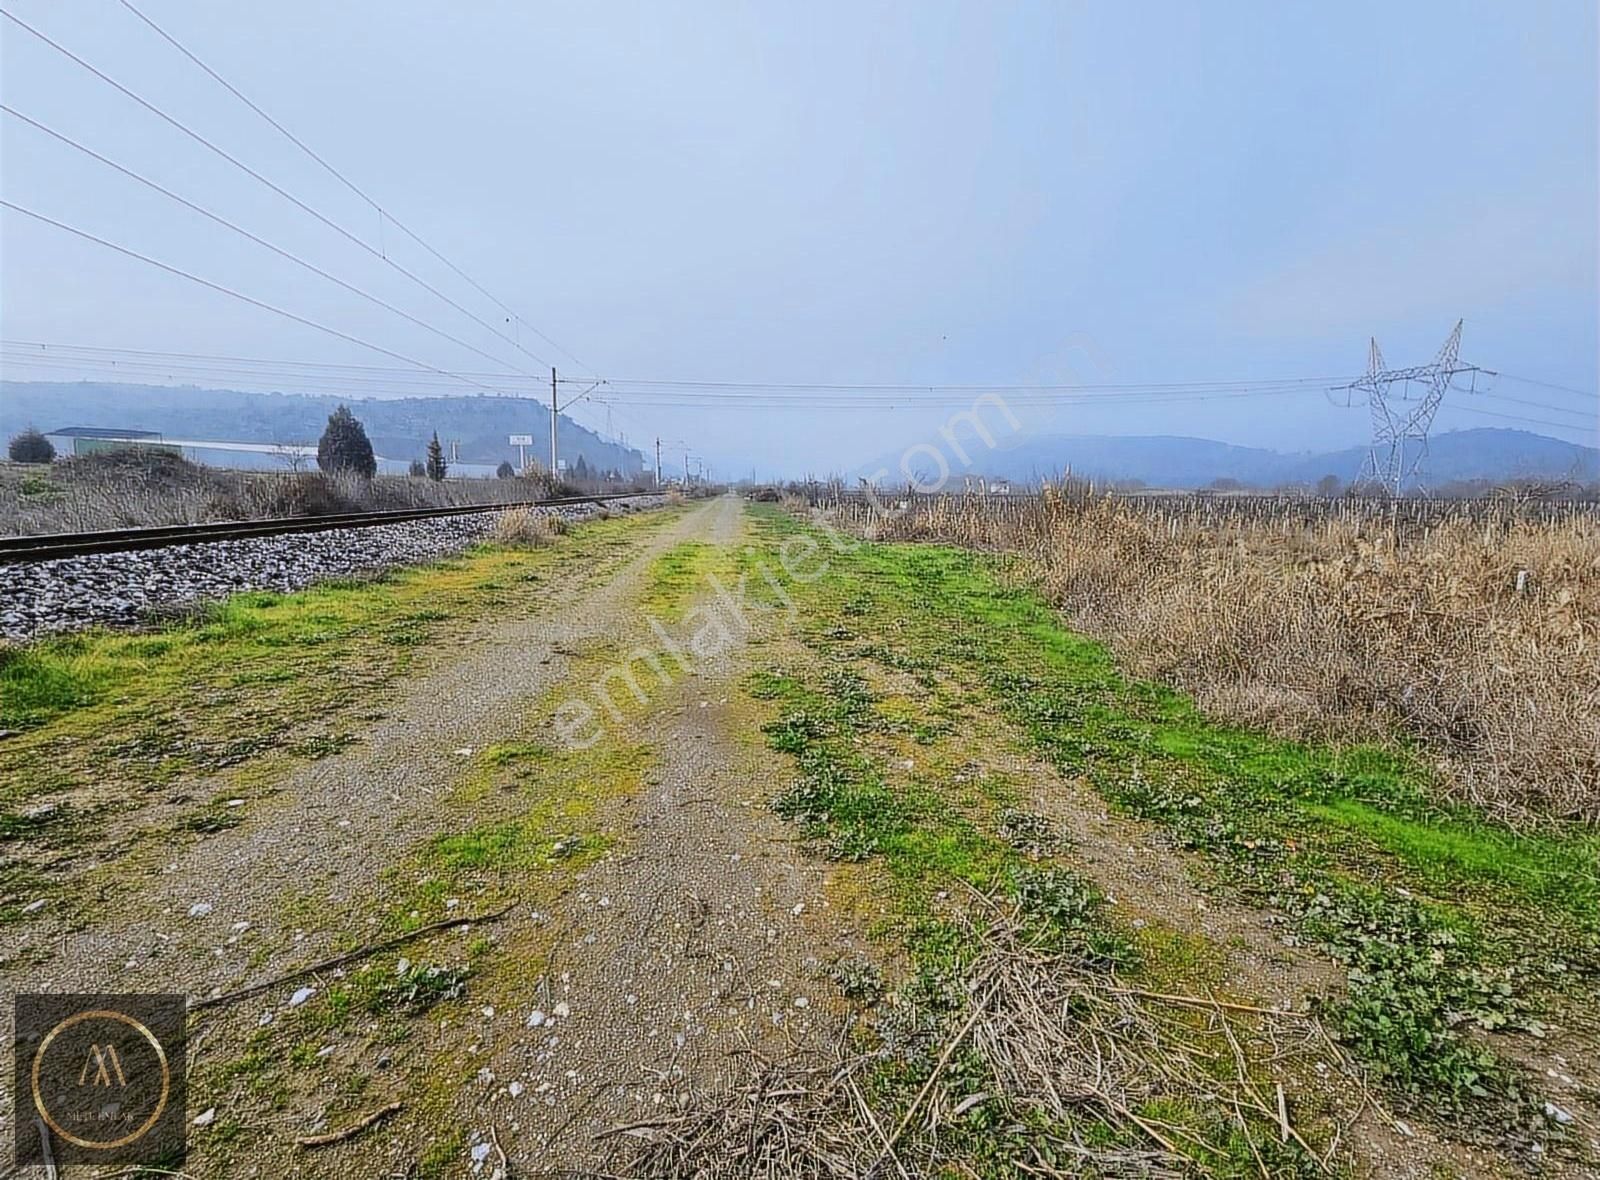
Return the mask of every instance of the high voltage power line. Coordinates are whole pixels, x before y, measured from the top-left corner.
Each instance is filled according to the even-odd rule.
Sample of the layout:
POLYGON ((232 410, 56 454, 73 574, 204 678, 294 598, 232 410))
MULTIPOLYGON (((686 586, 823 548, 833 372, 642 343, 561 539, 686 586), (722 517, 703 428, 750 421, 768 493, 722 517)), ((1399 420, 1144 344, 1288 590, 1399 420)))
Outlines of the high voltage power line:
POLYGON ((379 260, 520 352, 543 365, 549 364, 546 360, 421 277, 388 257, 386 252, 376 249, 363 239, 228 152, 171 114, 141 96, 6 9, 0 7, 0 15, 116 90, 231 165, 253 178, 369 255, 379 260))
POLYGON ((195 65, 266 122, 378 213, 380 219, 392 225, 488 299, 520 325, 526 327, 582 370, 594 373, 592 369, 555 341, 527 321, 459 266, 431 245, 265 110, 243 93, 167 31, 128 0, 120 0, 123 6, 170 44, 195 65))
MULTIPOLYGON (((700 404, 822 405, 901 406, 968 404, 978 391, 1001 391, 1018 403, 1075 399, 1119 400, 1131 395, 1199 398, 1305 392, 1321 389, 1325 379, 1259 381, 1033 386, 928 385, 902 388, 905 392, 885 393, 883 386, 828 386, 841 392, 826 396, 799 392, 791 384, 740 383, 736 393, 720 382, 716 388, 702 388, 691 382, 661 382, 662 388, 632 390, 633 382, 606 382, 616 401, 635 405, 700 404), (851 389, 860 389, 860 395, 846 396, 851 389)), ((124 349, 10 340, 2 343, 6 357, 16 363, 70 365, 96 364, 151 372, 240 376, 287 376, 292 379, 378 386, 417 385, 421 376, 410 370, 368 365, 354 365, 124 349)), ((459 369, 458 377, 496 380, 516 391, 518 379, 459 369)), ((542 382, 532 378, 521 392, 542 392, 542 382)), ((561 379, 561 384, 594 388, 594 383, 561 379)))
MULTIPOLYGON (((703 381, 631 378, 607 380, 611 387, 715 392, 725 390, 786 394, 795 391, 942 393, 970 397, 984 392, 1027 393, 1217 392, 1290 389, 1320 390, 1340 377, 1309 377, 1301 378, 1256 378, 1175 382, 1113 382, 1068 384, 964 383, 823 383, 703 381)), ((137 349, 6 339, 0 341, 0 348, 10 349, 17 360, 29 355, 60 354, 67 357, 102 358, 124 363, 140 362, 155 368, 181 368, 190 363, 206 372, 235 366, 243 370, 264 366, 284 375, 335 374, 380 383, 421 375, 407 368, 370 364, 290 360, 278 358, 137 349)), ((1593 392, 1495 370, 1494 379, 1553 388, 1590 401, 1597 399, 1593 392)), ((1582 415, 1590 412, 1479 389, 1474 395, 1562 412, 1582 415)), ((455 372, 466 377, 491 378, 502 375, 458 368, 455 372)), ((560 378, 561 385, 592 384, 587 380, 560 378)), ((545 377, 532 377, 533 388, 543 388, 545 377)), ((506 384, 514 387, 520 378, 505 376, 506 384)))
MULTIPOLYGON (((601 401, 637 431, 639 425, 617 407, 725 409, 883 410, 972 405, 974 390, 1002 391, 1006 404, 1020 407, 1149 405, 1302 394, 1323 389, 1328 378, 1302 379, 1128 383, 1068 386, 962 385, 896 386, 906 392, 886 395, 883 385, 798 387, 794 383, 657 381, 652 389, 630 397, 628 389, 601 401), (804 396, 801 391, 812 389, 877 391, 868 397, 804 396)), ((205 379, 279 387, 297 385, 364 396, 382 392, 423 397, 449 391, 416 370, 383 366, 296 361, 7 340, 0 342, 0 359, 12 364, 80 373, 94 369, 125 377, 205 379)), ((1454 403, 1464 413, 1567 430, 1581 429, 1579 425, 1454 403)), ((1584 418, 1592 413, 1555 404, 1481 391, 1473 396, 1584 418)), ((501 381, 513 396, 544 398, 542 382, 501 381)), ((467 371, 454 374, 458 379, 494 376, 467 371)), ((593 392, 593 383, 582 383, 584 393, 593 392)))
MULTIPOLYGON (((98 366, 119 374, 214 377, 261 384, 280 379, 357 392, 439 393, 438 376, 501 395, 544 398, 544 379, 350 283, 3 103, 0 110, 353 294, 509 371, 488 373, 431 365, 282 308, 5 200, 1 206, 252 305, 412 366, 405 369, 11 342, 5 342, 0 359, 41 368, 98 366)), ((1136 405, 1276 396, 1327 390, 1337 378, 1319 377, 1190 382, 1040 384, 906 384, 697 381, 639 378, 605 380, 594 377, 558 383, 584 386, 562 409, 589 399, 624 417, 617 406, 718 409, 888 410, 963 405, 986 393, 1020 406, 1136 405)), ((545 359, 349 230, 2 7, 5 18, 528 357, 545 365, 545 359)), ((379 227, 391 224, 501 310, 516 327, 525 327, 582 368, 588 368, 390 213, 379 202, 129 1, 119 0, 125 8, 379 214, 379 227)), ((1473 396, 1584 418, 1595 412, 1473 389, 1473 396)), ((1452 403, 1461 412, 1570 430, 1579 426, 1452 403)), ((1592 400, 1588 391, 1531 378, 1491 375, 1592 400)))
POLYGON ((470 378, 365 340, 320 322, 258 299, 175 266, 161 261, 4 199, 0 197, 0 206, 142 262, 306 326, 439 375, 450 377, 492 392, 498 391, 470 378))
POLYGON ((358 296, 444 339, 503 367, 515 370, 514 366, 462 339, 330 273, 292 252, 282 248, 208 209, 168 189, 156 182, 100 154, 87 146, 0 102, 0 110, 193 211, 358 296))

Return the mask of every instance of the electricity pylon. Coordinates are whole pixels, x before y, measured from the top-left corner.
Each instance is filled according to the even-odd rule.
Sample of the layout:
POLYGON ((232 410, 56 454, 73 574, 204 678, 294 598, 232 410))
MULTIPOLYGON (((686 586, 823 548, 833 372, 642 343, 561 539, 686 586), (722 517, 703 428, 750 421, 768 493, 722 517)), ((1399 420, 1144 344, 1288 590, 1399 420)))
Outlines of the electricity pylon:
POLYGON ((1371 416, 1372 440, 1358 483, 1380 483, 1397 497, 1406 484, 1420 480, 1428 449, 1428 434, 1435 415, 1452 379, 1457 373, 1482 371, 1476 366, 1459 364, 1458 355, 1463 322, 1459 320, 1431 364, 1400 369, 1387 369, 1375 338, 1370 340, 1367 374, 1344 388, 1366 393, 1371 416), (1391 386, 1402 386, 1398 397, 1391 395, 1391 386), (1421 389, 1420 396, 1410 393, 1414 386, 1421 389))

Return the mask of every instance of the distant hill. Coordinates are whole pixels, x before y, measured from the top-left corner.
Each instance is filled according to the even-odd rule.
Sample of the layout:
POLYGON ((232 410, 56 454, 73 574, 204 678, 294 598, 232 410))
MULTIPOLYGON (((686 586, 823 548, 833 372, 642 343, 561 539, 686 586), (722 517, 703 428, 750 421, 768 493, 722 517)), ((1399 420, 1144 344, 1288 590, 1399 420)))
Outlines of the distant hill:
MULTIPOLYGON (((316 444, 331 412, 340 404, 347 404, 364 425, 378 455, 402 463, 421 457, 434 430, 446 444, 456 439, 462 463, 494 466, 503 460, 518 461, 518 448, 508 445, 509 434, 533 435, 528 457, 549 459, 549 412, 533 401, 486 396, 367 399, 288 393, 263 393, 199 388, 116 384, 0 381, 0 432, 7 437, 31 424, 47 432, 72 425, 157 431, 171 438, 279 444, 316 444)), ((561 457, 574 464, 581 455, 589 467, 635 475, 644 469, 641 453, 608 441, 563 415, 560 419, 558 445, 561 457)), ((271 466, 273 458, 257 457, 257 465, 271 466)))
MULTIPOLYGON (((1097 479, 1134 480, 1159 488, 1197 488, 1223 477, 1262 487, 1298 483, 1311 484, 1331 473, 1347 483, 1359 473, 1367 448, 1357 447, 1327 452, 1285 453, 1183 436, 1126 436, 1054 435, 1018 438, 1011 446, 1003 437, 995 449, 965 444, 974 461, 972 472, 1019 482, 1032 482, 1070 470, 1073 474, 1097 479)), ((1600 450, 1521 430, 1484 428, 1441 433, 1431 438, 1426 469, 1427 482, 1435 486, 1457 480, 1566 479, 1588 482, 1600 479, 1600 450)), ((900 456, 896 454, 857 470, 864 476, 886 467, 890 483, 900 480, 900 456)), ((911 465, 922 479, 937 473, 931 457, 917 457, 911 465)), ((959 475, 962 469, 952 461, 952 474, 959 475)))

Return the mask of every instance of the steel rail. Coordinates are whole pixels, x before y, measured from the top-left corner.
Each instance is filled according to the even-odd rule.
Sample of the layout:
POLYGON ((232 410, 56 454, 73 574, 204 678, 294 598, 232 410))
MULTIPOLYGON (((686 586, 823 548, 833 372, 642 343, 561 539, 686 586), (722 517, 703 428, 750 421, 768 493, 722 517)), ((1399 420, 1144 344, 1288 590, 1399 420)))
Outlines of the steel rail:
POLYGON ((317 516, 287 517, 85 532, 13 536, 0 538, 0 565, 41 561, 103 553, 127 552, 193 544, 398 523, 519 508, 536 508, 602 502, 652 494, 630 492, 563 497, 541 500, 347 513, 317 516))

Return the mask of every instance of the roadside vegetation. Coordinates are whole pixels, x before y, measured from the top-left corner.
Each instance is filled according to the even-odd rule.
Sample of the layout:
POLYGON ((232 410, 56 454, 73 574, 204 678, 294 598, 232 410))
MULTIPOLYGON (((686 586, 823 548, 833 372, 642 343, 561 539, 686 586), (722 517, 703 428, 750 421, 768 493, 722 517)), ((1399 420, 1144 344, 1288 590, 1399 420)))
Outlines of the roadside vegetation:
MULTIPOLYGON (((207 1030, 232 1051, 215 1054, 189 1075, 193 1101, 227 1111, 227 1134, 206 1139, 208 1174, 225 1175, 284 1148, 274 1123, 312 1119, 315 1126, 346 1126, 374 1107, 373 1090, 404 1095, 413 1176, 459 1175, 468 1156, 459 1108, 462 1093, 484 1086, 477 1042, 494 1012, 521 1023, 529 1006, 547 1014, 552 1028, 564 1009, 551 978, 559 934, 540 919, 617 840, 609 810, 617 798, 636 793, 653 765, 653 750, 622 735, 609 735, 584 752, 557 749, 532 738, 500 742, 475 752, 470 764, 440 797, 438 834, 425 838, 385 868, 362 895, 327 913, 327 902, 313 892, 285 899, 284 913, 317 912, 323 927, 343 931, 330 949, 340 953, 456 919, 482 919, 363 958, 345 972, 324 974, 306 1001, 259 1025, 247 1006, 207 1030)), ((557 700, 605 664, 591 656, 528 713, 536 730, 557 700)))
POLYGON ((254 471, 227 470, 196 464, 168 451, 128 449, 63 458, 53 463, 0 463, 0 535, 26 535, 295 516, 322 516, 349 512, 531 501, 596 492, 650 491, 647 481, 574 484, 537 471, 507 478, 430 478, 424 464, 414 476, 378 475, 369 478, 353 469, 254 471))
MULTIPOLYGON (((1506 827, 1484 811, 1443 800, 1428 761, 1391 743, 1337 744, 1273 736, 1215 720, 1174 689, 1124 675, 1106 647, 1068 630, 1045 595, 1020 585, 1011 561, 948 546, 873 543, 845 555, 826 548, 830 573, 792 591, 801 601, 801 647, 751 680, 750 690, 776 708, 767 739, 794 759, 795 779, 775 800, 817 852, 867 875, 861 885, 891 903, 880 933, 905 956, 906 974, 875 1005, 853 1078, 879 1101, 877 1121, 903 1132, 894 1149, 902 1158, 998 1176, 1015 1159, 1056 1171, 1311 1175, 1338 1168, 1347 1101, 1369 1085, 1403 1116, 1521 1167, 1581 1159, 1587 1147, 1566 1134, 1571 1113, 1547 1099, 1544 1079, 1518 1064, 1532 1045, 1560 1044, 1575 1061, 1594 1052, 1587 1021, 1600 975, 1600 840, 1589 827, 1549 819, 1534 833, 1506 827), (1013 741, 1191 856, 1202 885, 1221 890, 1343 968, 1343 983, 1310 998, 1323 1041, 1229 987, 1229 951, 1189 932, 1130 927, 1006 780, 978 772, 983 753, 1013 741), (980 716, 1002 718, 1010 736, 974 737, 980 716), (944 750, 952 724, 974 765, 944 750), (1038 1013, 1077 1013, 1071 1033, 1038 1013), (1102 1063, 1091 1079, 1075 1078, 1072 1061, 1102 1063)), ((870 1161, 887 1153, 848 1096, 813 1084, 808 1102, 839 1105, 818 1127, 856 1120, 870 1161)), ((767 559, 806 525, 775 509, 757 508, 767 559)), ((668 1174, 669 1144, 651 1157, 668 1174)), ((725 1131, 750 1135, 750 1116, 725 1131)))
POLYGON ((1023 504, 944 498, 880 517, 858 507, 852 518, 884 540, 937 540, 1016 555, 1015 576, 1038 589, 1081 631, 1104 640, 1129 672, 1186 691, 1207 714, 1294 737, 1387 743, 1412 747, 1433 766, 1429 784, 1441 797, 1472 804, 1509 821, 1600 820, 1600 520, 1584 513, 1544 523, 1509 504, 1497 511, 1448 513, 1424 525, 1396 527, 1387 517, 1219 514, 1203 501, 1138 504, 1076 493, 1068 487, 1023 504))
POLYGON ((48 438, 36 428, 31 426, 8 439, 7 456, 12 463, 37 465, 47 464, 55 458, 55 448, 48 438))

